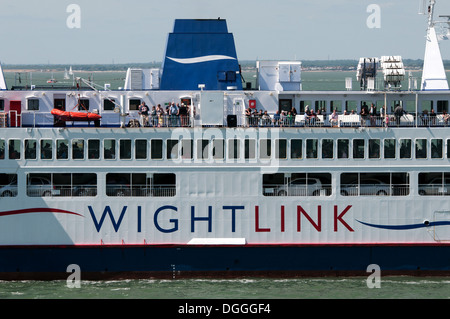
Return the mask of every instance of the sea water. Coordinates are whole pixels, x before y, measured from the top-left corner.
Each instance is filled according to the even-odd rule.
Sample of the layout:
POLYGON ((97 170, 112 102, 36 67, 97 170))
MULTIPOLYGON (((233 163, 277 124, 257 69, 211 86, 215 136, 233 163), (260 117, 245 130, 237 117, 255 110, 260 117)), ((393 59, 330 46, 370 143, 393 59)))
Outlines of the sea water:
POLYGON ((253 278, 231 279, 205 279, 143 280, 81 281, 78 288, 71 286, 69 282, 63 280, 51 281, 0 281, 0 299, 209 299, 213 300, 222 299, 258 300, 273 299, 450 299, 450 277, 399 277, 382 277, 378 288, 368 284, 368 277, 305 278, 287 279, 269 279, 253 278))

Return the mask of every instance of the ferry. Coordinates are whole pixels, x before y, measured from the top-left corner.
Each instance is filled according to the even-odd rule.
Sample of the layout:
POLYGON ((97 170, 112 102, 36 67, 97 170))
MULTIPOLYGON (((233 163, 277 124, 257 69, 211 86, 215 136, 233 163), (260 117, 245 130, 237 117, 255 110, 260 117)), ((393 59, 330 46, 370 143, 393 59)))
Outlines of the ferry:
POLYGON ((302 64, 298 61, 257 61, 257 87, 243 81, 233 37, 224 19, 177 19, 168 37, 163 63, 160 68, 147 69, 129 68, 122 89, 99 88, 87 79, 75 78, 77 85, 70 87, 8 87, 0 71, 0 280, 67 278, 74 264, 79 267, 82 279, 226 277, 252 276, 271 277, 368 275, 368 269, 378 265, 382 275, 448 275, 450 271, 450 165, 449 109, 450 93, 440 52, 434 0, 429 0, 424 68, 420 85, 406 74, 401 55, 361 58, 356 74, 361 87, 354 89, 349 82, 343 91, 302 91, 302 64), (406 79, 411 85, 407 88, 399 86, 406 79))

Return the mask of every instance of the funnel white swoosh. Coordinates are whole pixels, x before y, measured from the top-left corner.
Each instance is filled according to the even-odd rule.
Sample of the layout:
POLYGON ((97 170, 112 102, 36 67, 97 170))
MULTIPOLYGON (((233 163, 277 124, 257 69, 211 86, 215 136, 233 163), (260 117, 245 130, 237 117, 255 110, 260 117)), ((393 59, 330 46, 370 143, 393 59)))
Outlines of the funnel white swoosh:
POLYGON ((228 59, 231 60, 235 60, 237 59, 229 56, 221 55, 207 55, 209 56, 204 56, 193 58, 176 58, 166 57, 169 59, 174 61, 178 63, 186 64, 190 64, 204 62, 220 60, 228 59))

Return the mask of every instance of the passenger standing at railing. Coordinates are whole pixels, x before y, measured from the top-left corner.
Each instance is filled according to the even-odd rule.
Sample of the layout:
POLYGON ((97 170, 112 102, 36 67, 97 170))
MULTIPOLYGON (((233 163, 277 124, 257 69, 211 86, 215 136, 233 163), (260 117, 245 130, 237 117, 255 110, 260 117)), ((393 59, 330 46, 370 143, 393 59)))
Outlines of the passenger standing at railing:
POLYGON ((398 103, 396 107, 394 110, 394 114, 396 118, 396 124, 399 125, 400 125, 400 120, 402 116, 406 113, 403 109, 398 103))
POLYGON ((269 126, 270 122, 270 117, 267 112, 267 110, 265 111, 264 112, 262 116, 262 125, 265 126, 269 126))
POLYGON ((286 121, 286 116, 285 111, 282 111, 280 117, 280 126, 284 126, 286 121))
POLYGON ((169 113, 171 120, 171 126, 177 126, 178 122, 179 110, 175 103, 173 101, 169 109, 169 113))
POLYGON ((371 126, 375 126, 376 124, 376 117, 377 113, 376 112, 376 108, 374 104, 372 103, 371 102, 371 106, 369 110, 370 124, 371 126))
POLYGON ((449 119, 450 121, 450 116, 444 109, 442 116, 443 114, 443 120, 445 124, 446 127, 448 123, 449 119))
POLYGON ((287 124, 288 126, 292 126, 293 122, 293 117, 291 112, 288 112, 287 117, 287 124))
POLYGON ((148 119, 149 111, 148 106, 144 103, 146 102, 142 102, 139 107, 139 113, 141 117, 141 126, 148 126, 148 119))
POLYGON ((280 112, 279 110, 274 114, 273 119, 273 126, 279 126, 280 118, 280 112))
POLYGON ((309 123, 314 126, 316 123, 317 116, 313 109, 311 109, 309 116, 309 123))
POLYGON ((181 121, 181 126, 187 126, 188 123, 187 118, 188 110, 184 103, 182 103, 179 109, 179 114, 181 121))
POLYGON ((365 102, 364 102, 362 107, 361 108, 361 113, 360 111, 361 119, 361 125, 364 126, 366 125, 366 123, 368 115, 368 108, 365 102))
POLYGON ((310 116, 311 114, 309 109, 309 105, 307 105, 306 104, 305 109, 304 115, 305 125, 309 125, 310 123, 310 116))
POLYGON ((430 114, 429 114, 431 125, 435 125, 436 121, 436 113, 435 113, 433 108, 432 107, 430 114))
POLYGON ((338 124, 338 113, 337 115, 336 110, 333 110, 333 112, 330 117, 330 122, 333 127, 337 126, 338 124))
POLYGON ((380 116, 382 120, 383 121, 385 126, 387 127, 389 123, 389 117, 386 113, 385 105, 383 105, 380 110, 380 116))
POLYGON ((245 110, 245 114, 246 126, 248 127, 250 126, 251 114, 252 116, 250 107, 245 110))
POLYGON ((421 117, 422 123, 423 125, 427 126, 429 125, 428 110, 424 110, 422 113, 421 117))
POLYGON ((150 113, 152 126, 155 127, 156 127, 158 123, 158 119, 157 115, 156 108, 157 107, 153 106, 151 111, 150 113))
POLYGON ((156 112, 158 120, 158 127, 162 127, 163 125, 163 121, 164 111, 160 104, 158 104, 157 107, 156 112))
POLYGON ((295 119, 295 117, 297 114, 295 107, 292 107, 291 110, 291 114, 295 119))

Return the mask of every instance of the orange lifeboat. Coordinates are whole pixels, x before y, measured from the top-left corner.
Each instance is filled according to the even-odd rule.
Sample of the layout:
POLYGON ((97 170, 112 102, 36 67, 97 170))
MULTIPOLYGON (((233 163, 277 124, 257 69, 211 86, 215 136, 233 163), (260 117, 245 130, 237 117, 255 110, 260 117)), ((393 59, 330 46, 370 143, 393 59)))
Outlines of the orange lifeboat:
POLYGON ((57 109, 53 109, 50 113, 59 119, 59 120, 64 121, 94 121, 99 120, 102 118, 99 114, 87 112, 70 112, 57 109))

